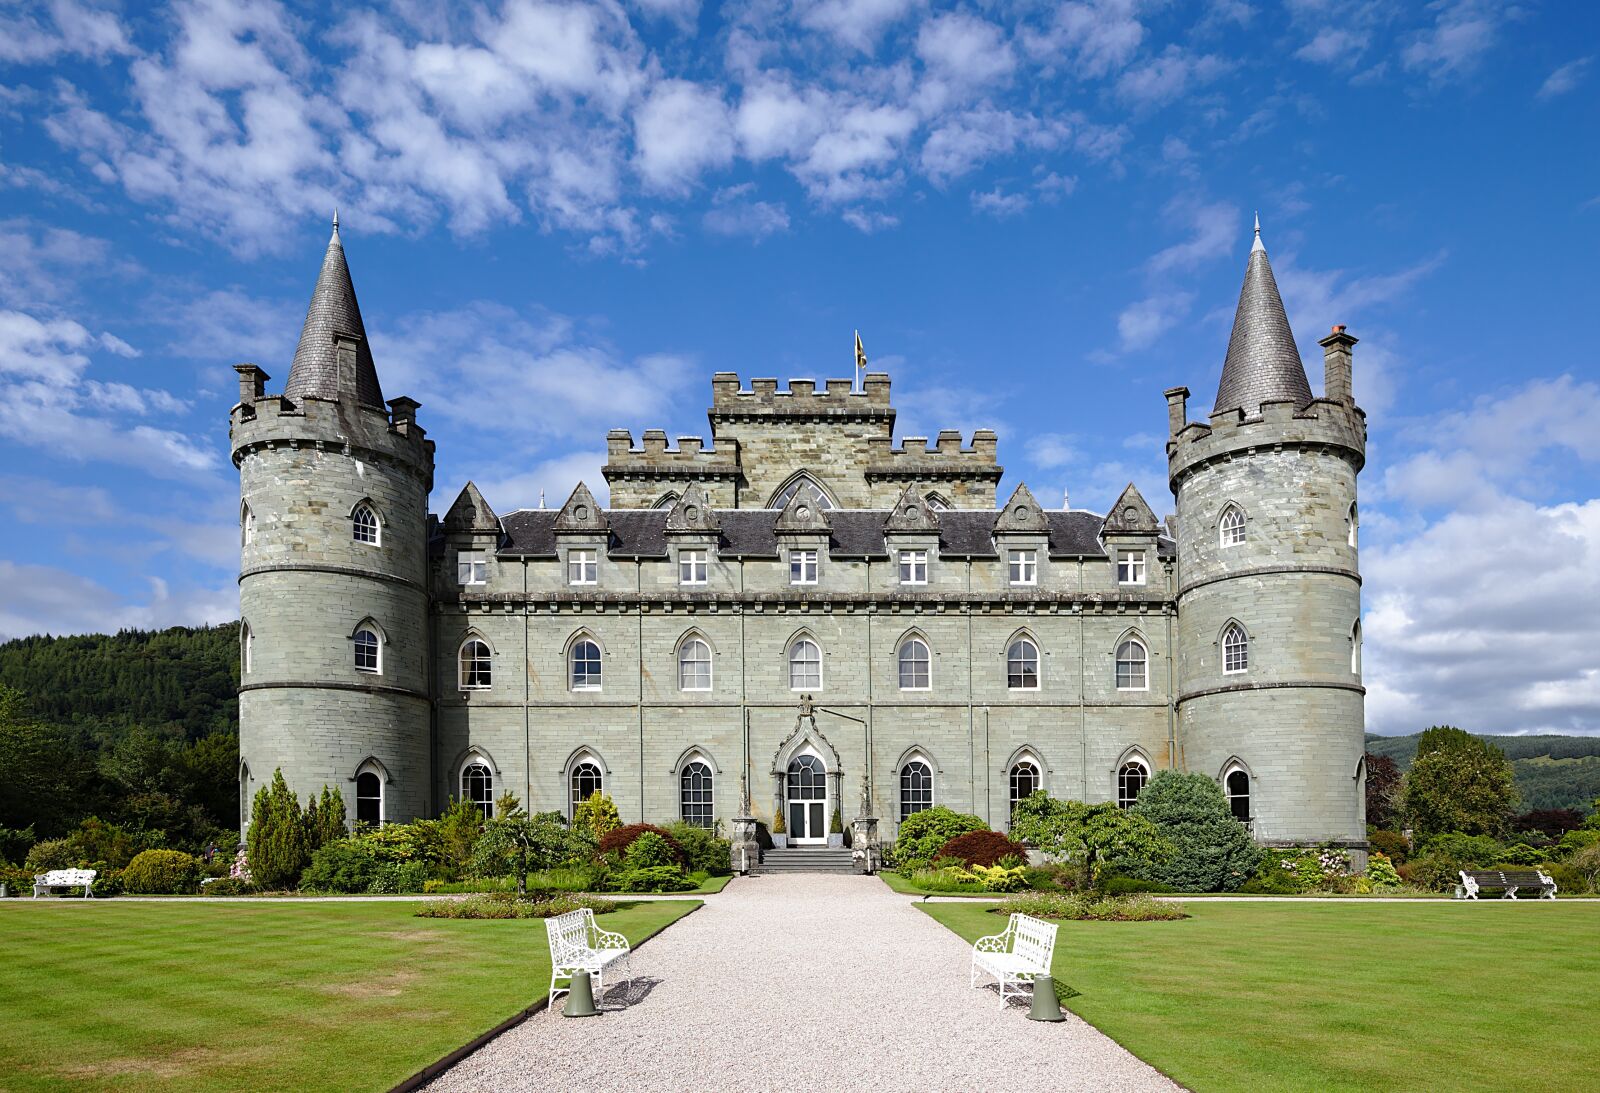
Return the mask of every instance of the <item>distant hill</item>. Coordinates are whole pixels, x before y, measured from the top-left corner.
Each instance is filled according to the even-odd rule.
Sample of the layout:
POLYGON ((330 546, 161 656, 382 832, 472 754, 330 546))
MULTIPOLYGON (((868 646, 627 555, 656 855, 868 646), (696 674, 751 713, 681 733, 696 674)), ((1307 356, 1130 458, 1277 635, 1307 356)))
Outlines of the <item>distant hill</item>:
POLYGON ((0 643, 0 684, 23 691, 35 716, 45 722, 111 730, 135 724, 160 729, 194 740, 217 732, 237 732, 238 623, 217 626, 198 628, 177 627, 159 631, 123 631, 116 634, 57 637, 33 636, 0 643))
MULTIPOLYGON (((1524 810, 1563 808, 1576 808, 1588 813, 1600 792, 1600 736, 1577 736, 1549 734, 1527 736, 1485 735, 1481 737, 1503 750, 1512 763, 1524 810)), ((1365 743, 1370 753, 1391 757, 1403 771, 1408 768, 1415 756, 1419 734, 1400 737, 1387 737, 1368 734, 1365 743)))

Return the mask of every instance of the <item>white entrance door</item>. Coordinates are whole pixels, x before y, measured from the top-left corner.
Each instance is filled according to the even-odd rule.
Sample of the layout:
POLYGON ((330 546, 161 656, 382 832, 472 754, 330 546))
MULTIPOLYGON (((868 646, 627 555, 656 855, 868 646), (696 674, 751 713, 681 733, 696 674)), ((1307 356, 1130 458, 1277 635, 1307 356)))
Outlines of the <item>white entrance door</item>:
POLYGON ((810 753, 794 757, 788 768, 786 797, 788 818, 788 839, 791 844, 825 844, 827 840, 828 824, 826 769, 820 758, 810 753))

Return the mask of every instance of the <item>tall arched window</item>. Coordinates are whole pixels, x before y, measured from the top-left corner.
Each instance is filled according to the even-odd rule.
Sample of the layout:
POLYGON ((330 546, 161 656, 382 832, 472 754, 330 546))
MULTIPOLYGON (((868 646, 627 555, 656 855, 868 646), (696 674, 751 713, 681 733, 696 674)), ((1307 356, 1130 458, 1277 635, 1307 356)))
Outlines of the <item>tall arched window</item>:
POLYGON ((1037 647, 1032 640, 1025 638, 1018 638, 1009 645, 1007 653, 1007 681, 1009 689, 1034 690, 1039 689, 1039 653, 1037 647))
POLYGON ((354 667, 359 671, 376 674, 381 672, 381 641, 375 629, 364 625, 356 631, 353 638, 354 650, 354 667))
POLYGON ((488 643, 478 638, 469 638, 460 645, 458 661, 458 681, 461 689, 489 689, 492 684, 492 656, 488 643))
POLYGON ((1238 622, 1230 622, 1224 631, 1222 640, 1223 662, 1224 673, 1244 672, 1249 668, 1249 639, 1243 627, 1238 622))
POLYGON ((710 647, 706 641, 697 637, 683 642, 679 649, 678 662, 680 691, 708 691, 712 689, 712 664, 710 647))
POLYGON ((569 672, 570 689, 574 691, 597 691, 602 689, 603 679, 602 654, 597 642, 590 638, 584 637, 573 643, 569 653, 570 673, 569 672))
POLYGON ((604 787, 602 771, 597 763, 589 759, 584 759, 572 767, 569 779, 571 816, 575 817, 579 806, 594 794, 604 792, 604 787))
POLYGON ((240 636, 241 644, 241 668, 242 674, 249 674, 253 667, 253 631, 248 622, 242 622, 240 636))
POLYGON ((832 509, 834 504, 830 496, 819 483, 807 475, 802 474, 795 477, 777 493, 767 507, 771 509, 784 509, 802 487, 809 487, 817 499, 816 504, 818 509, 825 510, 832 509))
POLYGON ((1148 690, 1148 655, 1143 643, 1131 638, 1121 642, 1116 651, 1115 666, 1116 686, 1118 690, 1139 691, 1148 690))
POLYGON ((241 506, 241 546, 248 546, 252 544, 255 532, 255 517, 251 506, 244 502, 241 506))
POLYGON ((239 769, 239 783, 240 821, 241 830, 248 828, 251 817, 251 806, 252 802, 250 770, 246 762, 241 761, 239 769))
POLYGON ((696 759, 684 765, 680 775, 681 817, 684 823, 710 830, 713 826, 713 785, 711 768, 706 762, 696 759))
POLYGON ((1013 764, 1009 773, 1009 808, 1013 812, 1018 803, 1042 787, 1042 780, 1039 767, 1032 759, 1024 758, 1013 764))
POLYGON ((1359 618, 1353 625, 1351 637, 1351 670, 1353 674, 1360 675, 1362 671, 1362 628, 1359 618))
POLYGON ((1136 803, 1139 796, 1149 779, 1149 769, 1142 760, 1135 758, 1127 761, 1118 769, 1117 802, 1120 808, 1130 808, 1136 803))
POLYGON ((463 767, 461 773, 461 797, 477 808, 486 820, 493 818, 494 805, 493 786, 493 775, 486 761, 475 757, 463 767))
POLYGON ((933 801, 932 795, 933 779, 931 765, 922 759, 912 759, 904 764, 900 771, 900 808, 899 819, 903 821, 918 812, 932 808, 933 801))
POLYGON ((789 651, 789 670, 790 686, 792 690, 820 690, 822 686, 822 662, 820 648, 814 641, 808 638, 801 638, 792 644, 789 651))
POLYGON ((1225 507, 1219 522, 1219 538, 1221 547, 1230 547, 1245 543, 1246 525, 1244 513, 1236 504, 1230 504, 1225 507))
POLYGON ((1359 531, 1359 516, 1357 504, 1352 502, 1347 513, 1347 531, 1348 545, 1353 548, 1358 548, 1359 531))
POLYGON ((378 826, 383 823, 383 786, 381 776, 372 770, 366 770, 359 773, 356 778, 356 820, 359 825, 378 826))
POLYGON ((921 638, 913 637, 903 642, 899 649, 898 660, 899 684, 900 690, 926 690, 931 688, 931 654, 928 646, 921 638))
POLYGON ((1247 822, 1251 819, 1250 780, 1249 774, 1241 768, 1234 768, 1225 775, 1224 784, 1225 792, 1232 815, 1241 822, 1247 822))
POLYGON ((380 525, 375 512, 369 504, 364 502, 357 505, 351 514, 353 541, 376 545, 380 543, 380 525))

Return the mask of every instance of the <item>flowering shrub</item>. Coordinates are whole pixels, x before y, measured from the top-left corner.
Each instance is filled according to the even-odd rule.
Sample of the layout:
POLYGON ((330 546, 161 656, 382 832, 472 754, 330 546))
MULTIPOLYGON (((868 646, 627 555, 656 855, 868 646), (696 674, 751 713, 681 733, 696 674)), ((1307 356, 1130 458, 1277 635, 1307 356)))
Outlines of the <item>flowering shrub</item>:
POLYGON ((1147 894, 1113 896, 1097 894, 1038 893, 1011 896, 993 911, 997 914, 1023 913, 1037 918, 1098 921, 1159 921, 1189 918, 1180 903, 1158 900, 1147 894))
POLYGON ((548 918, 587 907, 598 915, 613 911, 616 906, 615 902, 587 897, 560 895, 539 899, 519 899, 512 893, 475 895, 461 900, 429 900, 415 913, 417 917, 460 919, 511 919, 548 918))
POLYGON ((253 883, 248 861, 248 852, 245 846, 241 845, 238 849, 228 875, 230 879, 237 880, 247 884, 253 883))

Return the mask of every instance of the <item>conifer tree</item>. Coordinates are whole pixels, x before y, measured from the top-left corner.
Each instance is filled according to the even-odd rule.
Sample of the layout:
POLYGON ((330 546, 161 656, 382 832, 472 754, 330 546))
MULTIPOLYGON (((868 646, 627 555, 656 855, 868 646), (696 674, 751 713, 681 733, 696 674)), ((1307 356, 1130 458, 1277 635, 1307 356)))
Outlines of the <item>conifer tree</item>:
POLYGON ((264 889, 294 888, 310 858, 304 817, 298 800, 288 787, 280 769, 275 770, 271 784, 260 789, 255 798, 248 835, 248 860, 254 882, 264 889))
POLYGON ((346 810, 340 789, 323 786, 320 801, 314 796, 308 798, 305 820, 308 852, 313 852, 346 836, 346 810))

